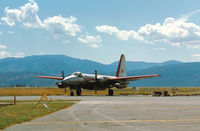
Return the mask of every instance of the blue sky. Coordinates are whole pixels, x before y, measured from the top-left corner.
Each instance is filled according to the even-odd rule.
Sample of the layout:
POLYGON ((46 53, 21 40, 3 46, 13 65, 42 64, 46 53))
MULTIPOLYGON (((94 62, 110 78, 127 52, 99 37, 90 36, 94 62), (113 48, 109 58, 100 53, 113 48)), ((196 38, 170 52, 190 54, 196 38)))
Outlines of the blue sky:
POLYGON ((99 62, 108 64, 119 59, 121 53, 125 54, 127 60, 132 61, 162 62, 169 60, 177 60, 187 62, 196 61, 200 61, 200 1, 196 0, 192 0, 188 1, 184 0, 168 0, 164 1, 156 0, 125 0, 98 0, 100 1, 86 0, 83 1, 79 0, 29 0, 0 0, 0 58, 13 57, 21 57, 33 55, 58 54, 62 54, 77 58, 93 60, 99 62))

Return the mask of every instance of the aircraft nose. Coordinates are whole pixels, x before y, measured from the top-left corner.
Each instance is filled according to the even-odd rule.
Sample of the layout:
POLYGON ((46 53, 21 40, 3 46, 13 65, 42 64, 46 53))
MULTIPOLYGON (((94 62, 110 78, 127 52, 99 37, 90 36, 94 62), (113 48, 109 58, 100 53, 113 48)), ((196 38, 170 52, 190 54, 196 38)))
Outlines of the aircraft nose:
POLYGON ((71 77, 67 77, 62 81, 65 83, 69 83, 74 79, 71 77))

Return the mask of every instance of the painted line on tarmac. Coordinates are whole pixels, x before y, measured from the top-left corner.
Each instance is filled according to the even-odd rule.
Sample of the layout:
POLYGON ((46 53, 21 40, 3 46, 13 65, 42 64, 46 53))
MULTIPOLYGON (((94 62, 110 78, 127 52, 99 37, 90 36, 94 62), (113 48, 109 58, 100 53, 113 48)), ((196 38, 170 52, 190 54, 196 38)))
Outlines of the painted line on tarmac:
POLYGON ((79 123, 77 124, 84 123, 114 123, 118 122, 125 123, 135 123, 150 122, 200 122, 200 119, 178 119, 174 120, 113 120, 97 121, 65 121, 49 122, 26 122, 23 124, 74 124, 79 123))

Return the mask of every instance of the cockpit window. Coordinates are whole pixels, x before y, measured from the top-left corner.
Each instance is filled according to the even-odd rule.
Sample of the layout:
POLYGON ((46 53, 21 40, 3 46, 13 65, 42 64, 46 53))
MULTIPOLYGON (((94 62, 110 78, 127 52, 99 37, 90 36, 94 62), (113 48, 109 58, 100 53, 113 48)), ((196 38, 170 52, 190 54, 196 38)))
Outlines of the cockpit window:
POLYGON ((82 73, 78 72, 75 72, 72 74, 78 77, 82 77, 82 73))

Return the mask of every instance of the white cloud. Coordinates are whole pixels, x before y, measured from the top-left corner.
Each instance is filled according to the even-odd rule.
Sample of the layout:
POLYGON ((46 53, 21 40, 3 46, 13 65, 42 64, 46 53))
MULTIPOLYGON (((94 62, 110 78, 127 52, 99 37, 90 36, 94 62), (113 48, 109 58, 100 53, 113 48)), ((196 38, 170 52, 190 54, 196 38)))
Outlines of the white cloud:
POLYGON ((1 51, 0 52, 0 59, 10 57, 20 58, 24 58, 25 57, 24 53, 18 53, 15 55, 11 55, 11 53, 3 50, 1 51))
POLYGON ((12 57, 20 58, 24 58, 25 57, 24 53, 20 52, 21 53, 18 53, 14 56, 12 57))
POLYGON ((196 57, 200 57, 200 54, 193 54, 192 56, 196 57))
POLYGON ((72 16, 68 18, 63 17, 60 15, 46 18, 43 22, 40 19, 37 14, 37 13, 39 10, 39 8, 37 4, 34 0, 28 0, 30 1, 23 6, 22 6, 17 9, 11 9, 8 7, 5 8, 4 13, 5 11, 5 16, 0 18, 2 19, 1 20, 5 22, 7 25, 11 26, 15 26, 17 23, 21 25, 25 28, 41 28, 51 32, 54 36, 54 37, 65 36, 67 35, 72 36, 76 36, 76 33, 81 32, 81 27, 77 24, 76 23, 76 18, 72 16))
POLYGON ((10 26, 15 26, 17 22, 18 23, 22 23, 23 26, 27 28, 31 27, 35 28, 43 26, 42 25, 42 23, 39 18, 37 14, 37 12, 39 9, 39 8, 36 2, 33 1, 35 0, 29 0, 29 3, 28 3, 23 6, 19 7, 19 9, 11 9, 8 7, 5 8, 4 13, 5 11, 5 16, 0 19, 5 22, 10 26))
POLYGON ((8 47, 5 45, 0 45, 0 49, 6 49, 8 47))
POLYGON ((0 36, 2 34, 1 30, 0 32, 0 36))
POLYGON ((95 38, 95 36, 91 36, 87 34, 86 35, 85 37, 82 36, 77 39, 80 41, 80 42, 89 44, 90 46, 94 48, 98 48, 101 47, 101 44, 99 44, 102 40, 100 36, 98 34, 95 38))
POLYGON ((196 49, 200 48, 200 45, 187 45, 187 48, 190 49, 196 49))
POLYGON ((9 52, 5 51, 0 51, 0 58, 4 58, 12 56, 11 55, 9 52))
POLYGON ((162 50, 163 51, 167 49, 165 48, 155 48, 155 50, 162 50))
POLYGON ((148 24, 142 27, 138 30, 138 34, 142 36, 146 41, 155 43, 157 42, 161 42, 168 43, 174 46, 187 45, 196 44, 200 44, 200 34, 199 36, 200 30, 200 26, 190 22, 186 21, 184 20, 186 19, 179 19, 175 20, 174 18, 166 18, 162 25, 159 23, 152 25, 148 24))
POLYGON ((14 32, 9 30, 8 33, 10 34, 14 34, 14 32))
POLYGON ((137 40, 142 40, 144 39, 140 36, 133 30, 128 31, 124 30, 119 30, 118 28, 111 26, 104 25, 100 26, 96 26, 96 29, 97 31, 106 33, 110 35, 114 35, 118 38, 122 40, 136 39, 137 40))
POLYGON ((47 36, 46 39, 49 40, 50 40, 50 37, 47 36))
MULTIPOLYGON (((116 27, 105 25, 100 26, 96 26, 96 30, 110 35, 114 35, 118 38, 122 40, 126 40, 133 39, 142 41, 146 43, 151 43, 149 44, 164 42, 162 43, 167 43, 172 45, 178 47, 183 45, 189 48, 196 47, 195 45, 199 44, 200 46, 200 26, 194 23, 188 21, 189 14, 188 16, 183 18, 177 19, 175 19, 171 17, 165 19, 163 23, 150 24, 146 24, 145 26, 140 27, 137 31, 131 30, 120 30, 116 27)), ((200 12, 200 11, 198 11, 194 13, 200 12)))
POLYGON ((58 16, 50 17, 44 20, 43 25, 44 28, 52 33, 53 35, 58 36, 65 35, 76 36, 77 31, 78 32, 81 32, 80 26, 75 23, 77 19, 76 18, 72 16, 68 18, 65 18, 60 15, 58 16))
POLYGON ((61 42, 64 44, 67 44, 71 42, 69 40, 65 40, 61 42))
POLYGON ((193 11, 183 15, 182 16, 181 18, 187 20, 193 15, 194 15, 198 13, 200 13, 200 10, 196 10, 194 11, 193 11))

